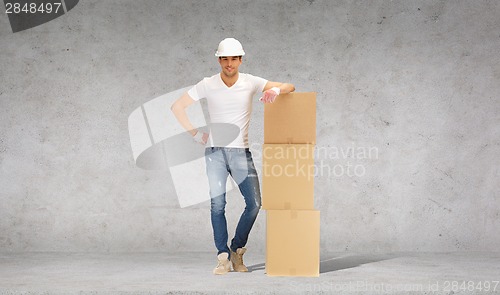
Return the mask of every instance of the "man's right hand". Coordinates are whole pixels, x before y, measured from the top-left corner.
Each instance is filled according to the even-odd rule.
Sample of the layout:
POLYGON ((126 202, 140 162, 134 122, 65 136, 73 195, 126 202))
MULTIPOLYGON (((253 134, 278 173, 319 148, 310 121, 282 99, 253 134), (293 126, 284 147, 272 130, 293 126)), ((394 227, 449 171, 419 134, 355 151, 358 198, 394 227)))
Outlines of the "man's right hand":
POLYGON ((196 131, 196 133, 193 137, 194 141, 204 145, 207 143, 209 135, 200 131, 196 131))

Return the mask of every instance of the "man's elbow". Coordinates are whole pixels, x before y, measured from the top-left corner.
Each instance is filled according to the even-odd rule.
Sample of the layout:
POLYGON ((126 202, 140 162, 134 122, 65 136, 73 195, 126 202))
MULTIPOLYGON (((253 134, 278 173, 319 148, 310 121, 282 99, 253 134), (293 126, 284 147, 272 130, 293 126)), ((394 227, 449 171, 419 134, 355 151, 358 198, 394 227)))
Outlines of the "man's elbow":
POLYGON ((174 102, 171 106, 170 109, 173 113, 175 113, 179 110, 180 106, 178 102, 174 102))
POLYGON ((290 83, 286 83, 286 87, 289 93, 290 92, 291 92, 295 91, 295 87, 294 85, 290 83))

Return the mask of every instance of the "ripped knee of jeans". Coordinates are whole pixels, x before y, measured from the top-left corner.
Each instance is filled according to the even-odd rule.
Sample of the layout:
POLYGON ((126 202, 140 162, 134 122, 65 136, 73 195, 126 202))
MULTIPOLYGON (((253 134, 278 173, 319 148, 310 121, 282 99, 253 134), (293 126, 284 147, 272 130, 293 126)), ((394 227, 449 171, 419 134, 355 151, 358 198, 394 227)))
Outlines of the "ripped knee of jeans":
POLYGON ((226 200, 222 197, 224 196, 217 196, 219 197, 211 198, 211 211, 212 213, 221 214, 225 213, 226 200))

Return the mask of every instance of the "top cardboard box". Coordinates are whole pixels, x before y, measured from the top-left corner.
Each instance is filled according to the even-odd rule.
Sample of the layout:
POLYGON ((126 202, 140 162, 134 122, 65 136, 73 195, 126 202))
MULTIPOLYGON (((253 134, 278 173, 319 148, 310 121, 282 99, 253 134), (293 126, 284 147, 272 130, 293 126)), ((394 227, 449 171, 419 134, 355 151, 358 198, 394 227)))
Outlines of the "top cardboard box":
POLYGON ((264 143, 269 144, 316 144, 316 92, 293 92, 288 94, 280 95, 277 97, 274 103, 269 103, 264 105, 264 143))

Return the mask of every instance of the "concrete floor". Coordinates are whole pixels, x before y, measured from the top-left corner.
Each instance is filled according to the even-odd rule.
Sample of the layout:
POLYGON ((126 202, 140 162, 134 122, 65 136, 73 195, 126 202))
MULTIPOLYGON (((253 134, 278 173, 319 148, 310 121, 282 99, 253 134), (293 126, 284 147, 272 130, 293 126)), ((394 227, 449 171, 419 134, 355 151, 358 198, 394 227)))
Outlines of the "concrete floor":
POLYGON ((264 255, 247 252, 245 261, 251 272, 247 273, 232 273, 222 276, 211 275, 215 259, 214 253, 115 253, 109 254, 87 253, 6 253, 0 254, 0 294, 187 294, 247 294, 251 293, 264 294, 303 294, 307 293, 364 294, 500 294, 500 253, 435 253, 343 254, 322 255, 320 278, 278 277, 268 277, 265 273, 264 255))

